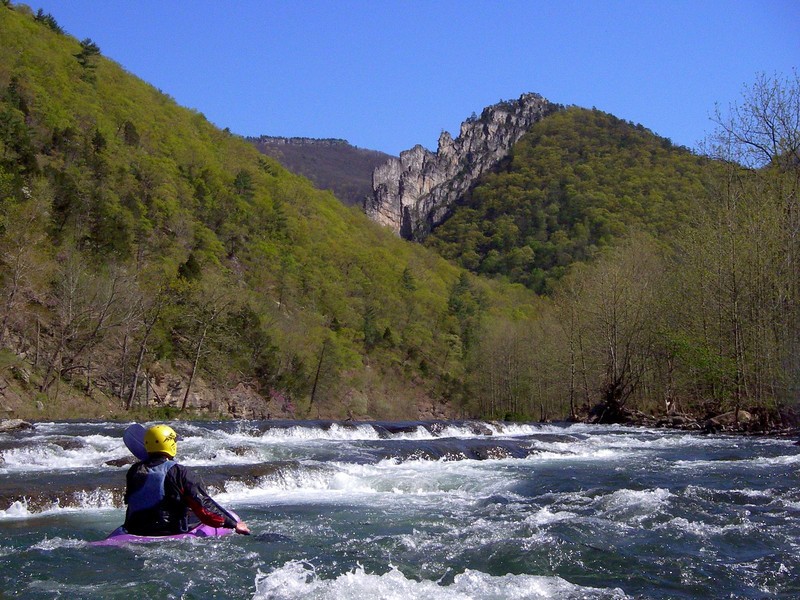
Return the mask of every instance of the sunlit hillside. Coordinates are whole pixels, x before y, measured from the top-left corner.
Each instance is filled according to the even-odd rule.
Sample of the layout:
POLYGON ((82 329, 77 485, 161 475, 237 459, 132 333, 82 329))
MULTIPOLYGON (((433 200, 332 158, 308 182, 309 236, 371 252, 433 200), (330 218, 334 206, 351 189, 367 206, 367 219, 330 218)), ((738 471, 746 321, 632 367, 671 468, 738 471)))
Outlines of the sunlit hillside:
POLYGON ((91 40, 81 42, 58 30, 57 16, 36 14, 22 6, 0 7, 0 145, 0 189, 2 193, 2 315, 5 376, 16 383, 15 410, 23 414, 37 399, 43 414, 56 413, 62 399, 83 393, 120 407, 150 404, 202 407, 213 412, 262 416, 409 416, 459 413, 468 321, 478 317, 459 313, 453 297, 475 298, 482 315, 530 304, 533 295, 460 277, 460 271, 428 250, 400 240, 257 151, 251 144, 211 125, 200 112, 180 107, 168 96, 108 60, 91 40))
POLYGON ((689 222, 708 193, 705 168, 709 161, 656 135, 640 125, 634 125, 599 111, 574 107, 556 113, 535 124, 515 146, 511 155, 494 173, 485 176, 454 209, 450 217, 426 241, 428 245, 471 271, 493 277, 504 277, 542 293, 551 292, 553 283, 563 276, 574 263, 591 260, 600 249, 612 245, 634 230, 644 230, 665 240, 689 222))

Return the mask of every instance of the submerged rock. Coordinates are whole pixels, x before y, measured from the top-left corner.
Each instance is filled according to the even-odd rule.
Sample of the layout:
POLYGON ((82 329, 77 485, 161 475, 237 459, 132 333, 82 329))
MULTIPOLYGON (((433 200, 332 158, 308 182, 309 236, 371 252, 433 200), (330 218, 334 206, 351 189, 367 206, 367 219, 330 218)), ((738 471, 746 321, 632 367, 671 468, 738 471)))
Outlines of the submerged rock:
POLYGON ((103 463, 104 466, 117 467, 122 467, 132 465, 137 460, 132 456, 122 458, 109 460, 103 463))

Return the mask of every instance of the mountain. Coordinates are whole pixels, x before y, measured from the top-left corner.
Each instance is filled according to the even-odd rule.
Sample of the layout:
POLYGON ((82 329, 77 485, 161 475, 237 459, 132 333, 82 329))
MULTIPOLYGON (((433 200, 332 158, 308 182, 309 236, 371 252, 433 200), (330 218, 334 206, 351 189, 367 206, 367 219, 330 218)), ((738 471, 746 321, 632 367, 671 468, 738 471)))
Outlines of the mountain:
POLYGON ((654 134, 640 125, 629 123, 601 111, 573 107, 550 114, 531 126, 504 158, 468 185, 468 190, 447 205, 447 215, 425 240, 426 245, 473 272, 521 283, 542 294, 551 290, 553 282, 563 276, 572 263, 590 260, 600 249, 618 242, 632 231, 646 231, 658 239, 668 240, 683 226, 693 221, 699 201, 708 196, 707 160, 654 134))
POLYGON ((161 419, 197 414, 213 417, 410 418, 587 419, 605 422, 706 423, 711 431, 730 423, 759 430, 796 423, 800 370, 800 287, 798 283, 797 162, 785 160, 784 140, 794 140, 799 82, 760 81, 713 146, 722 160, 700 157, 647 130, 599 111, 558 107, 534 94, 501 104, 467 120, 458 139, 443 136, 437 154, 417 149, 390 162, 378 204, 399 227, 385 228, 260 152, 249 141, 216 128, 199 112, 186 109, 105 57, 92 39, 77 40, 63 33, 54 17, 3 2, 0 13, 0 413, 41 419, 103 417, 161 419), (744 168, 736 161, 752 148, 777 148, 759 168, 744 168))
POLYGON ((511 312, 528 319, 534 310, 534 294, 470 276, 422 246, 408 244, 258 151, 250 142, 213 126, 201 113, 184 107, 106 58, 91 39, 79 41, 63 32, 54 17, 7 3, 0 5, 0 324, 0 376, 4 396, 0 410, 38 418, 123 414, 126 409, 158 409, 167 417, 182 409, 235 417, 337 417, 414 418, 464 414, 464 373, 482 320, 511 312))
POLYGON ((351 145, 346 140, 334 139, 318 139, 298 137, 281 137, 261 136, 246 139, 255 145, 259 151, 278 160, 286 169, 310 179, 317 188, 331 190, 337 198, 347 205, 363 205, 364 201, 372 192, 372 174, 375 168, 389 159, 390 155, 378 151, 362 149, 351 145))
POLYGON ((442 134, 436 154, 418 146, 377 167, 373 175, 373 195, 365 203, 365 214, 404 238, 419 241, 473 272, 521 283, 540 293, 547 293, 573 263, 589 260, 599 249, 614 243, 634 229, 645 230, 662 239, 690 220, 695 199, 708 195, 703 183, 706 160, 643 128, 600 111, 556 105, 536 94, 523 94, 518 100, 501 102, 464 121, 455 141, 446 131, 442 134))
POLYGON ((388 227, 406 239, 422 240, 433 229, 447 218, 450 208, 474 183, 483 173, 492 168, 511 151, 512 147, 532 125, 560 108, 536 94, 525 94, 515 101, 504 101, 484 109, 479 117, 474 116, 462 123, 459 136, 455 139, 447 132, 443 132, 439 140, 437 152, 433 153, 419 145, 401 153, 399 158, 392 158, 374 170, 373 177, 373 194, 365 204, 365 212, 370 218, 388 227))

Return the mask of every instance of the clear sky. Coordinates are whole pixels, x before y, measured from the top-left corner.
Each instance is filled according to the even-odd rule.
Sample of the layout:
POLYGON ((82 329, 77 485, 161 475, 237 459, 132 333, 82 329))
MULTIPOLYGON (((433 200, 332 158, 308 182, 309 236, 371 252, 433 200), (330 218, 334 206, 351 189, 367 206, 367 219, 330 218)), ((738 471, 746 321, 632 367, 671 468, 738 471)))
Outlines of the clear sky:
POLYGON ((758 72, 787 78, 800 64, 800 1, 796 0, 490 0, 28 0, 30 7, 52 14, 65 31, 79 39, 92 38, 104 54, 186 106, 202 112, 210 121, 237 134, 344 138, 356 146, 396 154, 419 143, 435 151, 442 129, 457 136, 461 121, 491 104, 535 91, 555 103, 597 108, 646 127, 676 143, 692 147, 714 128, 709 119, 717 103, 724 108, 741 99, 743 86, 753 83, 758 72))

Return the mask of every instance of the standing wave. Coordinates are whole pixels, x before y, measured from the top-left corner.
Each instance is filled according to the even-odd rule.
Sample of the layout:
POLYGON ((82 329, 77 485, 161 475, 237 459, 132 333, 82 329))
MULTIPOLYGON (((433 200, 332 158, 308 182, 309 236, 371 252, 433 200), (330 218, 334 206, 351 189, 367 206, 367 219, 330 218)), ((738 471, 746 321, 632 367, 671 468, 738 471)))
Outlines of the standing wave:
POLYGON ((429 580, 417 580, 407 577, 395 567, 381 575, 370 573, 360 566, 333 579, 324 579, 318 576, 310 563, 298 561, 290 561, 268 574, 260 573, 256 578, 256 590, 253 600, 293 600, 300 598, 319 600, 350 600, 357 597, 361 600, 413 599, 471 600, 475 598, 486 600, 541 599, 580 600, 622 600, 630 597, 621 590, 586 587, 573 584, 559 577, 508 574, 503 576, 493 576, 479 571, 467 569, 464 573, 455 576, 451 584, 445 585, 429 580))

